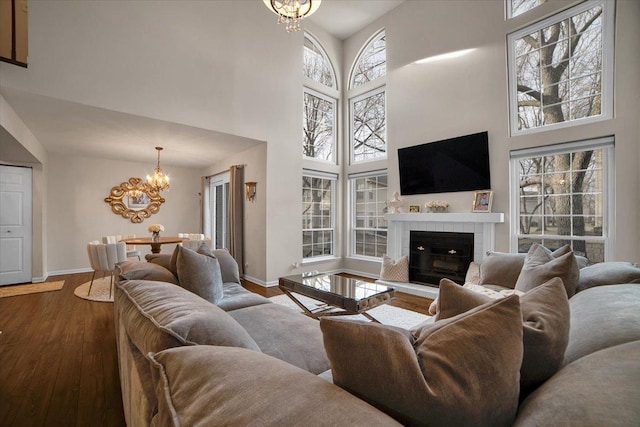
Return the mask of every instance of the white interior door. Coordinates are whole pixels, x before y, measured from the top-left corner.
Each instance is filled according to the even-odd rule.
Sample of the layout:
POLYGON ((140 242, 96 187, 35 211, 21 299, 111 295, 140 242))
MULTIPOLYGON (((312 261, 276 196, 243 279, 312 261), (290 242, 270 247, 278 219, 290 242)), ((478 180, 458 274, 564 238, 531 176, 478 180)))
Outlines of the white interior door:
POLYGON ((32 211, 32 168, 18 167, 0 165, 0 286, 27 282, 31 282, 32 211))

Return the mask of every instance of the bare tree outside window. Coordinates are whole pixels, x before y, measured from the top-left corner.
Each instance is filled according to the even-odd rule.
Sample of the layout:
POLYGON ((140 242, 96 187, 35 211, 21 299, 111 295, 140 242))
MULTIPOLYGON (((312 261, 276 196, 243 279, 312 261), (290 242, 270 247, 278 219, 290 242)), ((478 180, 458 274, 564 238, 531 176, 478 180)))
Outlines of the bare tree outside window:
POLYGON ((334 153, 335 139, 334 125, 336 121, 335 114, 335 100, 324 97, 319 94, 312 94, 310 90, 305 89, 304 97, 303 116, 303 156, 311 158, 335 162, 334 153))
POLYGON ((303 74, 311 79, 328 87, 335 87, 335 78, 332 67, 326 55, 319 45, 306 33, 304 38, 303 61, 303 74))
POLYGON ((353 100, 351 105, 352 111, 352 149, 354 162, 370 160, 386 157, 386 121, 385 92, 383 91, 363 98, 359 100, 353 100))
POLYGON ((553 24, 512 40, 515 59, 517 86, 517 130, 534 128, 600 115, 602 110, 602 82, 603 48, 602 26, 603 4, 597 6, 576 14, 553 24))
POLYGON ((510 18, 515 17, 532 9, 546 2, 546 0, 507 0, 509 7, 509 13, 508 17, 510 18))
POLYGON ((386 37, 384 32, 381 32, 367 45, 358 59, 352 71, 351 88, 355 88, 385 75, 386 75, 386 37))
POLYGON ((334 239, 333 213, 332 208, 333 200, 333 192, 335 179, 323 178, 307 176, 302 176, 302 182, 303 186, 302 191, 302 224, 303 234, 302 257, 306 258, 333 255, 334 251, 333 243, 334 239))

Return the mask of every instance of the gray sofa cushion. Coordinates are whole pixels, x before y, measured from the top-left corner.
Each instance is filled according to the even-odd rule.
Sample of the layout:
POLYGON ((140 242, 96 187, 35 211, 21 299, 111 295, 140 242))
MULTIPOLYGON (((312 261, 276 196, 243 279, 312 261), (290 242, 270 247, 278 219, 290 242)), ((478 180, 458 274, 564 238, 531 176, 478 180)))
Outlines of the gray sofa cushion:
POLYGON ((234 310, 262 304, 272 304, 272 301, 262 296, 249 291, 239 284, 231 282, 223 283, 223 298, 217 302, 217 306, 222 309, 229 312, 234 310))
POLYGON ((137 261, 125 261, 118 264, 118 270, 117 275, 120 280, 144 280, 159 281, 174 284, 178 284, 177 278, 167 269, 159 264, 151 263, 145 263, 137 261))
POLYGON ((571 315, 570 320, 571 325, 568 345, 565 355, 564 363, 568 364, 586 355, 605 348, 640 339, 640 285, 634 284, 609 285, 592 288, 576 294, 569 302, 571 315))
MULTIPOLYGON (((638 393, 638 386, 640 379, 640 340, 605 349, 586 356, 565 367, 536 390, 520 406, 518 416, 514 425, 518 427, 559 426, 640 426, 640 408, 638 393)), ((598 324, 589 326, 598 328, 598 324)))
POLYGON ((525 262, 516 283, 515 289, 526 292, 546 282, 555 277, 562 279, 568 297, 573 296, 579 279, 579 268, 575 257, 568 244, 553 252, 541 245, 534 243, 531 247, 525 258, 525 262))
POLYGON ((522 320, 518 298, 511 296, 481 306, 454 317, 424 326, 412 333, 378 324, 323 317, 320 323, 331 364, 334 383, 369 402, 404 423, 411 425, 448 426, 504 426, 513 423, 518 406, 519 372, 522 361, 522 320))
POLYGON ((526 254, 514 253, 516 254, 495 252, 488 252, 486 257, 479 266, 479 285, 485 285, 490 284, 512 289, 514 288, 521 270, 524 264, 526 254))
POLYGON ((132 280, 119 283, 116 295, 119 322, 125 325, 130 338, 143 355, 152 352, 157 352, 167 348, 188 345, 205 344, 240 347, 260 351, 259 346, 235 320, 222 310, 194 294, 174 285, 162 282, 132 280))
POLYGON ((209 256, 203 255, 184 247, 178 246, 177 265, 178 277, 180 286, 198 295, 211 303, 215 304, 223 298, 223 285, 221 273, 218 260, 209 256))
MULTIPOLYGON (((523 340, 524 352, 520 373, 521 399, 536 387, 557 372, 563 364, 563 360, 568 341, 570 320, 569 305, 564 286, 560 278, 554 278, 520 296, 520 303, 522 314, 523 340)), ((458 315, 480 305, 491 301, 491 297, 469 290, 447 279, 442 279, 440 285, 439 308, 436 320, 440 320, 458 315)))
POLYGON ((277 304, 272 303, 253 306, 227 312, 246 330, 263 352, 314 374, 319 374, 330 368, 329 362, 327 358, 318 321, 308 317, 290 308, 277 304))
POLYGON ((216 249, 212 250, 203 242, 198 249, 198 253, 216 258, 218 259, 222 275, 223 282, 227 283, 231 282, 241 284, 238 265, 236 261, 226 249, 216 249))
POLYGON ((153 421, 152 426, 293 426, 297 425, 314 426, 400 426, 393 419, 330 383, 288 364, 270 357, 241 349, 200 346, 167 350, 152 356, 158 371, 158 413, 153 421))
POLYGON ((640 269, 634 264, 627 262, 602 262, 584 268, 580 270, 580 276, 577 287, 576 292, 580 292, 589 288, 596 286, 615 284, 640 283, 640 269))

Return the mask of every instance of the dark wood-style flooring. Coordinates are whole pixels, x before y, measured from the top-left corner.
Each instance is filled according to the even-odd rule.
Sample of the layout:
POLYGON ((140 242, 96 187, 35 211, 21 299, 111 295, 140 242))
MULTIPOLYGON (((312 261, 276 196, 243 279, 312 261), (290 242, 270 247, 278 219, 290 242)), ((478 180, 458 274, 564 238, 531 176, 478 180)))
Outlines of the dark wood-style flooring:
MULTIPOLYGON (((10 297, 0 298, 0 396, 0 427, 16 426, 125 426, 119 382, 113 311, 112 303, 93 302, 75 297, 73 292, 76 287, 90 280, 91 273, 50 277, 47 281, 65 280, 63 290, 10 297)), ((399 293, 390 304, 426 314, 430 300, 399 293)), ((267 297, 282 293, 276 288, 265 288, 245 281, 246 288, 267 297)))

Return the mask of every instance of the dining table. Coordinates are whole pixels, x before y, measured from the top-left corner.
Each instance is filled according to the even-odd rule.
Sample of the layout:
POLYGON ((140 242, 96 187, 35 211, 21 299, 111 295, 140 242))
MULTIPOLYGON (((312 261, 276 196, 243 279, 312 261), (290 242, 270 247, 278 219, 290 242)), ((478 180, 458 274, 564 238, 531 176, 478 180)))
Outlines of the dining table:
POLYGON ((165 237, 160 237, 157 239, 150 237, 141 237, 131 238, 120 240, 129 245, 151 245, 151 251, 153 254, 157 254, 161 252, 162 245, 167 244, 172 244, 181 243, 187 239, 175 236, 169 236, 165 237))

